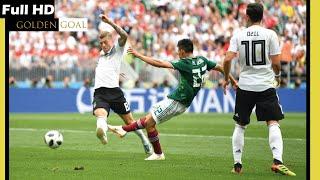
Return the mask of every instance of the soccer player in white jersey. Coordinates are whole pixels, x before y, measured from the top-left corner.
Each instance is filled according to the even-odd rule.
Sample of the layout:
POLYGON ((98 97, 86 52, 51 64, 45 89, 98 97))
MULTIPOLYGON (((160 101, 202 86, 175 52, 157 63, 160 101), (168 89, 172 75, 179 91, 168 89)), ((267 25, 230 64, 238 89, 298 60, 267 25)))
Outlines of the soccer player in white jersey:
POLYGON ((284 175, 295 176, 295 174, 283 165, 282 155, 283 151, 283 142, 279 122, 284 116, 275 88, 280 82, 281 73, 280 58, 280 52, 279 41, 277 35, 274 31, 262 27, 261 23, 263 16, 263 6, 258 3, 249 3, 246 10, 247 20, 247 28, 234 35, 230 41, 230 46, 224 60, 225 79, 223 85, 225 92, 229 81, 229 75, 231 66, 231 62, 237 55, 239 51, 240 74, 236 96, 235 114, 233 118, 236 122, 232 138, 234 165, 232 172, 237 173, 242 173, 242 163, 241 159, 244 143, 244 133, 247 126, 250 122, 250 115, 255 105, 256 107, 256 115, 258 121, 266 121, 269 131, 269 143, 273 156, 273 163, 271 169, 272 171, 280 173, 284 175))
MULTIPOLYGON (((100 15, 101 20, 113 27, 116 32, 120 35, 116 42, 113 42, 114 39, 111 32, 100 32, 100 44, 102 49, 101 54, 102 54, 99 59, 95 71, 95 77, 93 109, 93 113, 97 119, 97 126, 96 133, 97 137, 101 140, 102 144, 107 144, 108 140, 107 139, 106 131, 108 130, 107 122, 107 118, 109 115, 111 109, 116 113, 123 119, 126 124, 130 124, 134 122, 133 116, 130 111, 130 107, 124 96, 124 94, 119 86, 119 81, 121 61, 123 61, 124 53, 124 47, 125 47, 128 35, 122 28, 117 25, 110 19, 104 15, 100 15)), ((143 134, 142 130, 135 130, 136 134, 141 138, 145 152, 148 154, 152 154, 153 152, 151 145, 147 137, 143 134)))

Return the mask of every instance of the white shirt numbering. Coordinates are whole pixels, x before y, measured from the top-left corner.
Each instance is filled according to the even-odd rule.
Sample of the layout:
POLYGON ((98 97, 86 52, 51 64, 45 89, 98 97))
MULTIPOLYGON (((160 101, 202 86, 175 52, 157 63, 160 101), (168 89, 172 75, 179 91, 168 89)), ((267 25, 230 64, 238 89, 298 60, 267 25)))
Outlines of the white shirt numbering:
POLYGON ((239 52, 240 73, 239 82, 239 88, 244 90, 251 91, 260 92, 270 88, 274 88, 274 73, 272 69, 271 64, 269 57, 271 55, 276 55, 281 53, 280 50, 278 37, 276 33, 272 30, 261 27, 262 26, 253 25, 241 31, 233 36, 230 41, 230 46, 228 51, 235 52, 239 52))
POLYGON ((121 63, 123 60, 124 56, 124 52, 125 46, 121 47, 119 46, 118 41, 117 41, 114 46, 108 54, 102 55, 100 57, 97 63, 97 66, 95 70, 95 82, 94 89, 100 88, 101 87, 112 88, 119 87, 119 83, 120 71, 121 63))

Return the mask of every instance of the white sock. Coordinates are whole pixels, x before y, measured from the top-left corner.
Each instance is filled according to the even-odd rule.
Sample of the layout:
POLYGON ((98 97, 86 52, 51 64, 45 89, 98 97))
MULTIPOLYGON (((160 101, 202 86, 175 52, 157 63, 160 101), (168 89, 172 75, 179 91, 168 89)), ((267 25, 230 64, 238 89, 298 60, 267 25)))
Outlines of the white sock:
POLYGON ((244 135, 246 126, 242 126, 238 124, 235 124, 235 128, 233 134, 232 139, 233 153, 234 161, 235 165, 237 163, 243 164, 242 163, 241 159, 243 150, 244 142, 244 135))
POLYGON ((270 124, 269 127, 269 142, 270 148, 272 152, 273 156, 273 158, 278 160, 282 162, 283 146, 283 142, 280 127, 280 125, 276 123, 274 124, 270 124))
POLYGON ((141 140, 143 144, 148 144, 149 142, 148 138, 146 137, 142 130, 143 129, 139 129, 134 132, 139 136, 139 137, 141 140))
POLYGON ((107 117, 103 116, 99 116, 98 118, 97 116, 97 124, 96 122, 97 128, 101 128, 106 132, 108 130, 107 121, 107 117))

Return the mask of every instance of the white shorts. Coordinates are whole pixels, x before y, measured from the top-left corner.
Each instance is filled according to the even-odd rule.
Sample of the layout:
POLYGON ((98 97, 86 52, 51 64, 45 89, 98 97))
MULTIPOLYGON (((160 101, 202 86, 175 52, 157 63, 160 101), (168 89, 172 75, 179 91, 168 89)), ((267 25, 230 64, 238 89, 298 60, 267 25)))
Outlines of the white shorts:
POLYGON ((181 114, 187 110, 187 107, 179 102, 172 99, 167 98, 159 102, 152 106, 151 110, 151 114, 156 123, 157 124, 162 123, 172 118, 173 117, 178 115, 181 114))

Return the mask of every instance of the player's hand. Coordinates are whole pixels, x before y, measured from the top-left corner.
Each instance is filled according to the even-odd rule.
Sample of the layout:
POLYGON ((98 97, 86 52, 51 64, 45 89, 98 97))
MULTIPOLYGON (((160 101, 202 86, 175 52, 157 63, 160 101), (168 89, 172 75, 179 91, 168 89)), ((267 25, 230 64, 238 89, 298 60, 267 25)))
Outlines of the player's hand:
POLYGON ((129 47, 127 51, 128 54, 131 54, 135 56, 138 56, 140 54, 138 52, 130 47, 129 47))
POLYGON ((229 85, 229 80, 226 81, 225 79, 222 84, 222 86, 224 90, 224 94, 226 95, 227 86, 229 85))
POLYGON ((237 90, 238 88, 238 82, 236 81, 231 81, 232 86, 234 90, 237 90))
POLYGON ((104 22, 109 24, 113 21, 105 15, 104 14, 100 14, 99 16, 103 22, 104 22))

